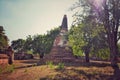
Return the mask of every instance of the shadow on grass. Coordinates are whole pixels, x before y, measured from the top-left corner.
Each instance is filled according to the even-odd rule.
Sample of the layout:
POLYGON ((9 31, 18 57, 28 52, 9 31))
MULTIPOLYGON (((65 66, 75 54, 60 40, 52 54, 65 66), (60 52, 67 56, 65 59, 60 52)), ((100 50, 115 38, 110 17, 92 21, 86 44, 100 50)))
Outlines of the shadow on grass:
POLYGON ((72 62, 74 63, 68 62, 70 63, 64 63, 66 67, 67 66, 80 67, 80 66, 87 67, 101 67, 112 66, 110 64, 101 62, 100 63, 98 62, 92 62, 88 63, 84 62, 72 62))
POLYGON ((115 69, 114 68, 114 73, 111 72, 111 71, 107 73, 107 74, 103 72, 99 72, 99 70, 97 71, 91 69, 87 71, 83 70, 75 69, 78 67, 89 67, 87 68, 97 67, 99 69, 101 67, 108 67, 109 66, 110 68, 111 65, 107 63, 100 63, 93 62, 89 63, 78 63, 80 64, 76 63, 78 64, 73 63, 75 64, 69 63, 64 63, 66 67, 73 67, 75 68, 67 69, 60 69, 62 70, 58 69, 55 69, 57 73, 58 72, 61 74, 47 76, 43 78, 39 79, 42 80, 120 80, 120 69, 119 68, 115 69), (72 75, 73 74, 75 75, 72 75))
POLYGON ((88 73, 83 70, 69 69, 70 70, 65 69, 63 70, 58 70, 56 71, 60 73, 56 75, 45 76, 47 77, 41 78, 39 79, 42 80, 110 80, 109 77, 110 79, 110 75, 107 75, 93 72, 92 73, 88 73))
MULTIPOLYGON (((78 63, 80 62, 71 62, 67 63, 64 63, 64 66, 67 67, 74 67, 74 68, 67 70, 69 69, 63 69, 61 70, 55 69, 57 73, 58 72, 61 74, 51 75, 47 76, 43 78, 40 78, 40 80, 120 80, 120 70, 119 68, 115 69, 117 68, 114 69, 114 73, 113 75, 98 73, 100 72, 91 72, 89 73, 83 70, 79 70, 75 68, 80 67, 89 67, 87 68, 95 67, 99 67, 97 68, 111 66, 110 64, 106 63, 99 62, 101 63, 96 62, 92 62, 88 63, 82 62, 78 63), (71 75, 73 74, 69 72, 72 72, 76 74, 77 75, 71 75)), ((18 69, 32 67, 36 66, 47 65, 44 63, 37 63, 36 61, 36 63, 33 61, 33 64, 25 66, 21 66, 14 69, 18 69)), ((31 61, 26 62, 28 61, 25 62, 23 62, 27 64, 32 63, 31 61)), ((52 64, 55 65, 59 65, 57 64, 52 64)))
MULTIPOLYGON (((64 62, 60 62, 65 64, 64 65, 64 66, 69 67, 82 67, 80 66, 85 67, 103 67, 110 66, 110 64, 106 63, 104 63, 100 62, 102 63, 94 62, 87 63, 83 62, 78 62, 72 61, 74 62, 66 62, 68 63, 64 62)), ((39 61, 40 60, 28 60, 26 61, 21 61, 21 63, 29 64, 30 65, 16 67, 15 69, 19 69, 29 67, 37 66, 46 65, 45 61, 44 63, 43 60, 39 61)), ((58 63, 53 63, 53 65, 58 65, 58 63)))

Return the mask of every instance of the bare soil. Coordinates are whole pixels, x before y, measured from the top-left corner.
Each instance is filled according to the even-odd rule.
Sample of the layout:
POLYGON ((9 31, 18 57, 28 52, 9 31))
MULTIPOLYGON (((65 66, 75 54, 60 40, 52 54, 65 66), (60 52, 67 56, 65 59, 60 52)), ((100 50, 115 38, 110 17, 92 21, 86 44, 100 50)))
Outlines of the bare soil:
MULTIPOLYGON (((45 64, 39 64, 38 66, 38 63, 41 63, 42 59, 41 61, 38 59, 32 59, 30 60, 15 60, 14 63, 14 68, 11 72, 5 71, 0 73, 0 80, 120 80, 120 70, 115 71, 110 65, 110 62, 100 61, 91 61, 90 63, 86 63, 79 60, 81 62, 77 63, 64 63, 64 68, 60 69, 56 68, 58 67, 58 64, 47 65, 45 64)), ((2 68, 5 69, 7 68, 2 68)), ((120 63, 119 64, 120 66, 120 63)))

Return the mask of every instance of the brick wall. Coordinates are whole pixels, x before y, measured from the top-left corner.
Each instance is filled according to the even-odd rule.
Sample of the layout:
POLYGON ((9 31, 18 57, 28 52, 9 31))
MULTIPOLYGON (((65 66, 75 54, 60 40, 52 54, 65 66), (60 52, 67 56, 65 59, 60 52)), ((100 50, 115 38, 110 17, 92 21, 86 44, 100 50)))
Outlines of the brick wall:
POLYGON ((0 65, 7 64, 8 64, 8 56, 5 54, 0 54, 0 65))

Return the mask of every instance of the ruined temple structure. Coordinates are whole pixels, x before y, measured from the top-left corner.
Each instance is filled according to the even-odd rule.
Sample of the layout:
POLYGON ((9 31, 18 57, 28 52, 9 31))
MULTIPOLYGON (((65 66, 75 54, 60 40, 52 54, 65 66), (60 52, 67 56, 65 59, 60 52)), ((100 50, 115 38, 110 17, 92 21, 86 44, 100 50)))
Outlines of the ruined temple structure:
POLYGON ((53 47, 50 53, 44 56, 46 57, 43 58, 43 62, 51 61, 55 63, 59 63, 62 62, 62 63, 66 62, 70 62, 74 61, 75 58, 74 57, 72 54, 72 51, 67 44, 68 41, 67 40, 68 26, 67 19, 67 15, 64 15, 61 26, 60 27, 60 32, 57 36, 54 41, 53 47))
POLYGON ((67 38, 68 26, 67 19, 67 15, 64 15, 62 23, 60 27, 60 32, 57 36, 54 42, 54 45, 52 46, 58 46, 62 47, 66 46, 67 42, 67 38))
POLYGON ((1 37, 0 42, 1 40, 0 44, 1 42, 0 47, 0 65, 6 64, 5 65, 9 64, 13 64, 14 58, 14 51, 13 51, 11 46, 8 45, 8 39, 4 32, 5 31, 3 26, 0 26, 0 39, 1 37), (1 44, 2 44, 2 45, 1 46, 1 44))
POLYGON ((13 51, 11 46, 8 47, 8 48, 3 51, 0 51, 0 63, 1 65, 6 64, 13 64, 14 60, 14 51, 13 51))

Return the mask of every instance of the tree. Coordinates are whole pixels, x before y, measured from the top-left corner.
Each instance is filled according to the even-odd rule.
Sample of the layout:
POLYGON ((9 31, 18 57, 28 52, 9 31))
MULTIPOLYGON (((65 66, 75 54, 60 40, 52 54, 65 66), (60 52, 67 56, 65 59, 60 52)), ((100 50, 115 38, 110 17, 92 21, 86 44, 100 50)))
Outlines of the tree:
MULTIPOLYGON (((80 56, 78 55, 83 55, 84 52, 85 54, 85 58, 86 62, 89 62, 89 54, 92 53, 91 55, 97 55, 98 52, 103 49, 108 47, 106 41, 105 41, 106 39, 105 34, 104 30, 105 31, 102 25, 98 25, 92 17, 92 21, 91 18, 91 16, 86 16, 86 18, 84 18, 84 19, 81 23, 81 24, 76 25, 78 26, 73 26, 70 31, 69 34, 69 42, 71 45, 73 49, 73 52, 74 54, 80 56), (96 54, 94 53, 95 51, 96 53, 96 54), (103 44, 101 43, 104 42, 103 44)), ((99 57, 101 57, 100 55, 99 57)))
POLYGON ((32 49, 34 52, 35 53, 39 53, 41 58, 43 58, 43 55, 50 52, 53 45, 53 43, 55 39, 55 38, 58 34, 59 32, 59 28, 57 28, 50 30, 47 34, 41 35, 35 35, 33 38, 32 45, 32 49))
POLYGON ((11 45, 13 49, 17 52, 20 52, 24 50, 24 48, 25 40, 21 39, 17 39, 19 40, 15 40, 11 42, 12 44, 11 45))
POLYGON ((16 50, 16 52, 21 52, 22 51, 23 52, 30 51, 34 53, 39 53, 41 58, 43 58, 43 55, 50 52, 53 45, 54 40, 56 36, 57 36, 59 32, 59 28, 57 28, 50 30, 47 34, 41 35, 27 36, 26 40, 22 39, 20 39, 12 41, 12 44, 11 45, 14 50, 16 50))
POLYGON ((30 35, 28 35, 24 43, 23 50, 26 51, 31 51, 32 47, 32 36, 30 35))
MULTIPOLYGON (((96 18, 96 19, 98 22, 103 24, 104 28, 106 31, 107 41, 109 45, 110 55, 111 61, 111 65, 114 66, 119 66, 117 65, 118 49, 117 43, 119 39, 118 33, 120 32, 118 31, 120 24, 120 15, 119 17, 120 9, 120 0, 79 0, 78 4, 77 2, 77 7, 82 7, 86 8, 86 7, 90 10, 87 10, 92 12, 92 16, 93 14, 96 18)), ((86 14, 90 14, 88 13, 86 12, 86 14)))
MULTIPOLYGON (((102 16, 102 22, 103 20, 104 27, 106 31, 109 45, 111 58, 111 65, 114 66, 119 66, 117 64, 118 50, 117 41, 118 43, 118 29, 120 25, 120 15, 119 17, 120 9, 120 0, 111 0, 107 2, 107 1, 104 2, 104 6, 103 7, 105 8, 101 11, 103 11, 104 19, 102 16)), ((98 12, 99 14, 101 13, 99 12, 98 12)))
POLYGON ((7 48, 8 46, 8 38, 5 34, 4 31, 3 26, 0 26, 0 50, 3 50, 7 48))

